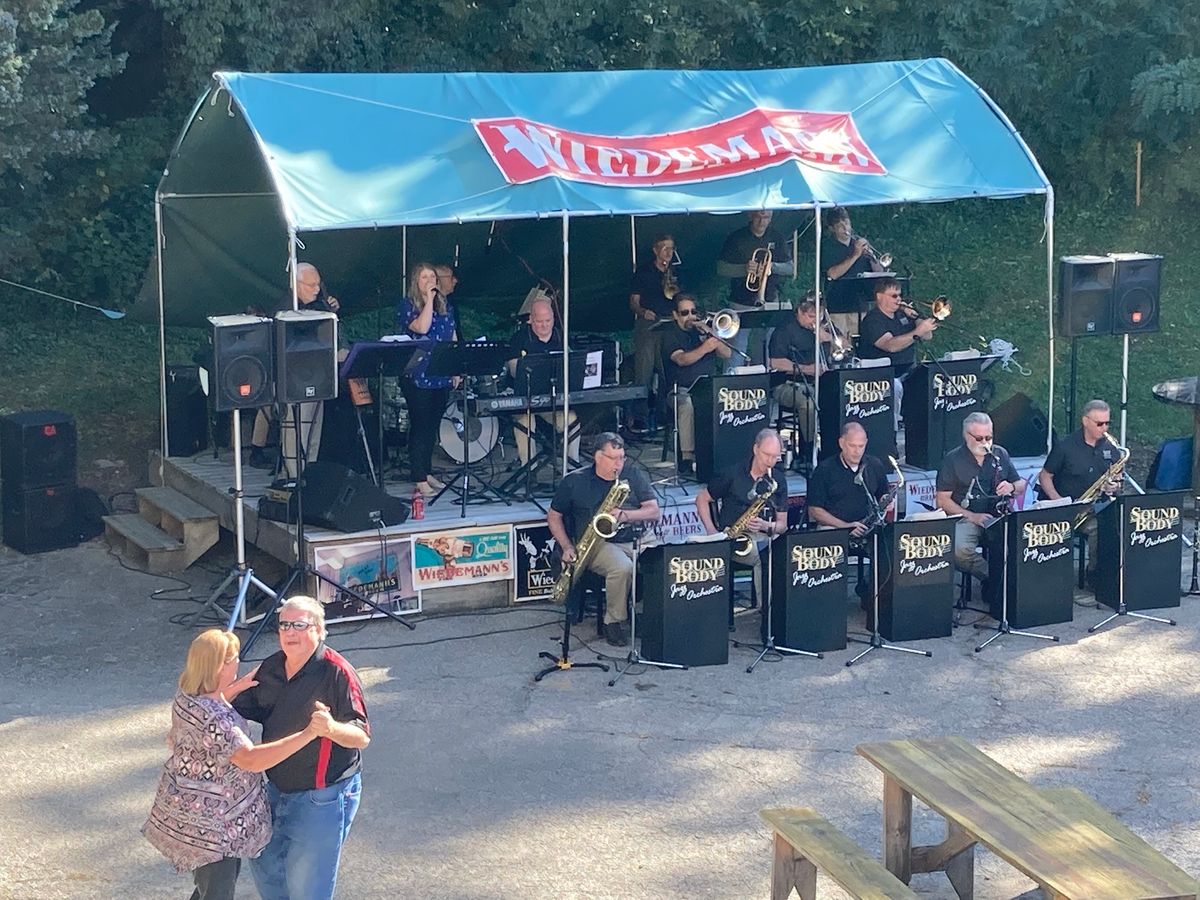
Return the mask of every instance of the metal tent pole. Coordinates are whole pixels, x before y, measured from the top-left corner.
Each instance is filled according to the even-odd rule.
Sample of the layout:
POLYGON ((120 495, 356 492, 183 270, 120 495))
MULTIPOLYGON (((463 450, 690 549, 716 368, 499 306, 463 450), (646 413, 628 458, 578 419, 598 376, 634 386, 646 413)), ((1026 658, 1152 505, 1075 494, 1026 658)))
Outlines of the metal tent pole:
POLYGON ((1054 322, 1054 200, 1053 189, 1048 187, 1047 190, 1044 216, 1047 237, 1046 264, 1048 347, 1048 390, 1046 452, 1050 452, 1053 432, 1055 384, 1055 345, 1054 322))
POLYGON ((168 453, 168 437, 166 379, 165 322, 165 310, 163 272, 163 255, 165 244, 162 225, 162 198, 161 191, 156 189, 154 205, 156 233, 156 251, 158 286, 158 315, 160 414, 160 456, 158 472, 158 480, 161 485, 164 479, 165 460, 168 453))

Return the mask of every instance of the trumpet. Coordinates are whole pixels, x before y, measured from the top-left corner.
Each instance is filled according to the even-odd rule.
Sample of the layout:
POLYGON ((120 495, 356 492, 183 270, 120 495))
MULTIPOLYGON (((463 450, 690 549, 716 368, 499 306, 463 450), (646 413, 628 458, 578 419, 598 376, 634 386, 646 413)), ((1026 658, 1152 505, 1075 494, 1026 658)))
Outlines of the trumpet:
POLYGON ((700 318, 693 319, 693 325, 696 329, 716 337, 723 341, 728 341, 735 337, 740 329, 740 315, 733 309, 723 309, 714 313, 709 313, 700 318))
POLYGON ((946 320, 952 314, 952 303, 945 295, 939 295, 932 302, 920 301, 901 301, 901 307, 906 310, 915 318, 931 318, 940 323, 946 320), (926 310, 922 314, 921 309, 926 310))
MULTIPOLYGON (((865 251, 868 256, 886 270, 890 268, 893 261, 893 255, 890 253, 879 254, 868 240, 865 251)), ((857 240, 866 240, 866 239, 852 233, 850 236, 850 242, 852 246, 857 240)))
POLYGON ((762 306, 765 301, 765 293, 773 256, 773 242, 754 250, 748 266, 745 287, 747 291, 757 295, 756 304, 762 306))

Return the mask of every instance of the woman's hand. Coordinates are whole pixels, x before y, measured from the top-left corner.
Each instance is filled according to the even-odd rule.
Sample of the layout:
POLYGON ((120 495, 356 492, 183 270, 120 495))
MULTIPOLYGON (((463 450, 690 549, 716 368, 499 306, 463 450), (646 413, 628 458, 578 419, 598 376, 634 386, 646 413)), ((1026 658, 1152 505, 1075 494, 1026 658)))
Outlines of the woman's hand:
POLYGON ((227 701, 231 701, 242 692, 251 688, 255 687, 260 683, 255 679, 260 665, 256 665, 253 669, 230 684, 222 693, 227 701))

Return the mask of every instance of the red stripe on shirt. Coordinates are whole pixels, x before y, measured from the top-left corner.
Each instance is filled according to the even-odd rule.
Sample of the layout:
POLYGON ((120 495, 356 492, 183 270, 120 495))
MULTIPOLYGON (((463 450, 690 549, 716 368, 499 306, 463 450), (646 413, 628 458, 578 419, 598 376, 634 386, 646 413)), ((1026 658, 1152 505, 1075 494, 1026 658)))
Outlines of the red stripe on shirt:
POLYGON ((370 736, 370 728, 366 711, 364 694, 361 683, 353 666, 343 656, 326 646, 325 651, 325 659, 342 672, 347 678, 352 706, 354 710, 361 720, 366 734, 370 736))
POLYGON ((327 780, 328 770, 332 749, 332 741, 328 738, 319 738, 318 756, 315 773, 315 789, 321 789, 327 786, 327 780))

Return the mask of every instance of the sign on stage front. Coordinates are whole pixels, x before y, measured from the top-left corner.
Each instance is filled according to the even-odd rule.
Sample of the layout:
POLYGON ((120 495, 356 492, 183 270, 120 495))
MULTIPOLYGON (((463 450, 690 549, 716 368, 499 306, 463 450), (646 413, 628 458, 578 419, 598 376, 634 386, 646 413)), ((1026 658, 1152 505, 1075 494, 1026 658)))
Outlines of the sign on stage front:
POLYGON ((502 525, 458 529, 415 537, 412 561, 413 584, 419 590, 427 588, 479 583, 513 578, 514 573, 512 525, 502 525))
MULTIPOLYGON (((420 613, 422 608, 420 592, 414 586, 411 561, 412 545, 408 538, 382 541, 374 539, 330 546, 315 545, 312 550, 312 563, 315 570, 336 584, 353 589, 377 605, 399 615, 420 613)), ((317 597, 324 607, 327 622, 349 621, 383 616, 380 612, 319 579, 317 597)))

